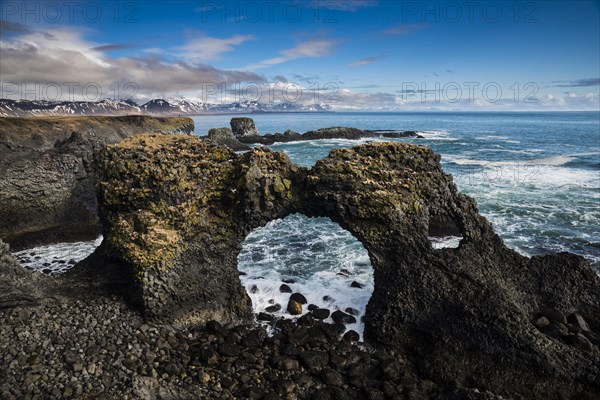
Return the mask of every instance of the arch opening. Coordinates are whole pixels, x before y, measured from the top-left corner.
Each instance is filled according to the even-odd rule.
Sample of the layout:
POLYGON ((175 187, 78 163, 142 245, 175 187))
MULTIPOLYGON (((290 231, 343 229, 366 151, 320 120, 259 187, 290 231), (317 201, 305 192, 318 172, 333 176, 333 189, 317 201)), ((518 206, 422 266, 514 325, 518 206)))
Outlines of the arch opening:
POLYGON ((442 215, 430 216, 428 231, 428 237, 434 249, 453 248, 458 248, 464 237, 459 223, 455 219, 442 215))
POLYGON ((293 319, 309 314, 328 323, 335 323, 345 319, 345 331, 355 330, 362 340, 364 328, 363 318, 367 304, 374 290, 373 270, 367 250, 352 234, 327 217, 310 218, 302 214, 292 214, 282 219, 278 219, 252 231, 244 241, 238 259, 238 267, 241 282, 252 301, 253 311, 257 321, 268 326, 271 318, 275 320, 280 318, 293 319), (291 299, 298 299, 297 292, 306 299, 299 314, 288 308, 291 299))

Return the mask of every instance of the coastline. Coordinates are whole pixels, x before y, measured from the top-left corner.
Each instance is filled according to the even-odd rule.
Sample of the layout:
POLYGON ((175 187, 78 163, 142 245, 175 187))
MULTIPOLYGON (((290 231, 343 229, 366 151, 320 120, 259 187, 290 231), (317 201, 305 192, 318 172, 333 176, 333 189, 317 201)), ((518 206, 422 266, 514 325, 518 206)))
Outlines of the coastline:
MULTIPOLYGON (((598 351, 598 277, 581 257, 563 253, 528 259, 507 248, 478 211, 474 200, 458 193, 451 176, 443 172, 439 156, 426 147, 403 143, 369 143, 349 149, 336 149, 309 170, 292 164, 286 155, 259 146, 241 155, 190 135, 137 135, 94 152, 100 168, 98 201, 107 243, 66 273, 48 277, 22 270, 7 251, 0 256, 3 285, 10 289, 0 297, 3 337, 34 337, 1 347, 0 354, 10 368, 0 372, 0 393, 9 399, 38 394, 55 398, 84 396, 187 397, 196 393, 223 398, 456 398, 491 399, 515 396, 541 398, 548 393, 531 391, 531 381, 545 385, 560 398, 570 393, 593 394, 598 351), (310 216, 327 216, 358 237, 369 251, 375 273, 375 290, 367 308, 365 344, 355 345, 356 335, 340 337, 342 325, 317 322, 314 310, 295 321, 272 319, 276 334, 270 338, 263 328, 246 324, 254 318, 239 281, 235 256, 245 235, 255 227, 294 211, 310 216), (498 361, 493 354, 515 355, 515 345, 528 360, 561 359, 552 377, 538 375, 547 365, 508 356, 498 361), (428 237, 433 233, 461 235, 457 248, 434 248, 428 237), (481 365, 475 360, 494 359, 481 365), (64 348, 76 349, 63 355, 64 348)), ((253 132, 251 123, 241 117, 243 129, 253 132)), ((239 133, 234 137, 255 140, 256 136, 239 133)), ((59 146, 66 155, 73 150, 59 146)))

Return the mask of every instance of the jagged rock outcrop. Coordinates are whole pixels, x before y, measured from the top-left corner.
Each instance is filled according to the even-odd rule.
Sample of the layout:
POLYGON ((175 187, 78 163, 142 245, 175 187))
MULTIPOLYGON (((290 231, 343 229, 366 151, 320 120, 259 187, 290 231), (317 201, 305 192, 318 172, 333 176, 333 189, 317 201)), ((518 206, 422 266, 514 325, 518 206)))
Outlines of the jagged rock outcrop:
POLYGON ((0 119, 0 237, 15 247, 62 240, 95 238, 100 230, 97 214, 97 204, 94 186, 93 154, 107 144, 116 143, 128 137, 145 132, 155 132, 169 134, 192 133, 195 127, 191 118, 157 118, 145 116, 124 116, 120 117, 86 117, 4 118, 0 119))
POLYGON ((294 212, 329 217, 354 234, 368 250, 374 270, 375 288, 366 311, 366 337, 373 345, 402 351, 412 356, 423 375, 444 387, 478 389, 511 398, 552 399, 591 398, 600 391, 600 355, 598 337, 600 330, 600 279, 583 258, 565 253, 528 259, 507 248, 478 211, 474 200, 458 193, 451 176, 443 173, 439 157, 426 147, 397 143, 370 143, 350 149, 336 149, 309 170, 293 165, 285 155, 260 147, 241 155, 194 138, 142 135, 112 146, 101 154, 100 204, 108 250, 130 273, 133 283, 128 291, 149 318, 168 319, 180 324, 217 319, 227 323, 248 319, 251 305, 237 277, 236 260, 243 239, 254 228, 294 212), (451 232, 464 236, 458 249, 433 249, 427 236, 451 232), (586 322, 569 315, 572 325, 559 316, 574 314, 586 322), (540 316, 549 315, 553 320, 539 322, 540 316))
POLYGON ((276 215, 285 215, 292 199, 290 184, 295 170, 285 155, 272 158, 272 152, 262 148, 239 157, 231 150, 192 137, 174 136, 141 135, 109 148, 100 155, 101 170, 99 192, 105 239, 109 249, 132 268, 136 278, 132 299, 141 305, 146 315, 153 318, 166 318, 188 322, 218 319, 224 322, 242 321, 250 316, 250 301, 240 284, 237 273, 237 257, 244 237, 253 228, 276 215), (237 226, 241 216, 247 221, 245 225, 237 226))
POLYGON ((41 298, 42 289, 37 285, 39 277, 21 267, 15 257, 11 254, 9 245, 5 243, 0 238, 0 288, 3 288, 0 292, 0 309, 18 306, 24 306, 37 304, 41 298))
POLYGON ((244 143, 254 143, 266 145, 270 145, 276 143, 286 143, 300 141, 327 139, 340 139, 355 140, 367 138, 397 138, 420 137, 415 131, 379 130, 365 130, 349 127, 339 127, 331 127, 308 131, 302 134, 294 131, 288 130, 283 133, 266 134, 261 136, 243 136, 238 139, 244 143))
POLYGON ((213 128, 209 130, 208 134, 208 138, 218 145, 226 146, 235 151, 245 151, 250 150, 249 146, 245 144, 240 142, 233 134, 232 129, 224 127, 222 128, 213 128))
POLYGON ((259 134, 257 130, 254 122, 252 118, 244 117, 236 117, 231 119, 230 123, 232 131, 236 138, 259 137, 259 134))

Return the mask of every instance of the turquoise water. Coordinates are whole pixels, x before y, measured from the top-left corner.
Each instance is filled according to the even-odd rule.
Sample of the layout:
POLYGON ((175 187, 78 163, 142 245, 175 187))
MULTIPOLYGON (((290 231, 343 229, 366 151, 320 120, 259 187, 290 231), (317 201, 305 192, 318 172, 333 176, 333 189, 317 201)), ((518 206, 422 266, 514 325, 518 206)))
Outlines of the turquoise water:
MULTIPOLYGON (((567 113, 393 113, 265 114, 250 115, 254 120, 260 133, 284 132, 287 128, 300 132, 336 125, 369 129, 418 130, 424 138, 396 139, 428 146, 441 155, 445 171, 452 174, 460 191, 476 198, 481 213, 491 221, 496 231, 510 247, 525 255, 543 255, 551 252, 568 251, 584 256, 600 271, 600 113, 595 112, 567 113)), ((283 306, 275 315, 290 318, 285 309, 288 295, 278 290, 283 280, 288 281, 292 290, 303 293, 309 302, 331 310, 352 308, 358 311, 357 322, 347 327, 361 333, 364 327, 360 320, 373 289, 373 272, 366 250, 354 237, 334 223, 324 218, 312 219, 299 215, 293 215, 256 230, 249 235, 238 258, 238 268, 247 273, 240 278, 251 298, 256 312, 263 311, 273 303, 283 306), (364 286, 360 289, 350 286, 353 280, 364 286)), ((352 146, 368 141, 318 140, 269 146, 286 152, 293 161, 305 167, 310 167, 334 148, 352 146)), ((204 136, 211 127, 229 126, 231 115, 194 117, 197 133, 204 136)), ((438 244, 442 246, 456 245, 458 237, 438 244)))

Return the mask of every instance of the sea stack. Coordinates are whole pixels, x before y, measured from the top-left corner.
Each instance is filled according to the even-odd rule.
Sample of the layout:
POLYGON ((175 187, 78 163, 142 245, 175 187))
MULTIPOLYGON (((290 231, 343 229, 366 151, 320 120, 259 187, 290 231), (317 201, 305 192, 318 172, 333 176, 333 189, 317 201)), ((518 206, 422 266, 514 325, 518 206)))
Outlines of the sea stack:
POLYGON ((252 118, 244 117, 236 117, 232 118, 230 122, 233 133, 236 137, 248 137, 259 136, 259 134, 252 118))

